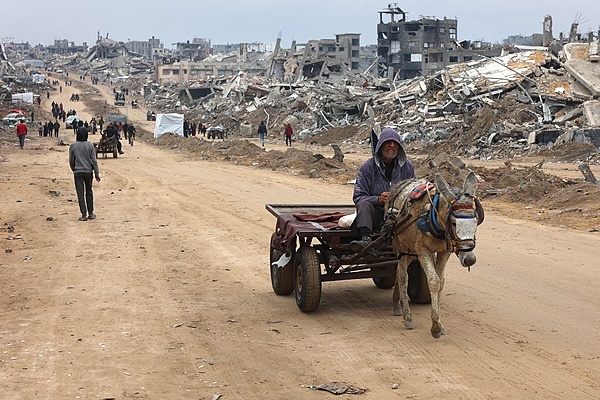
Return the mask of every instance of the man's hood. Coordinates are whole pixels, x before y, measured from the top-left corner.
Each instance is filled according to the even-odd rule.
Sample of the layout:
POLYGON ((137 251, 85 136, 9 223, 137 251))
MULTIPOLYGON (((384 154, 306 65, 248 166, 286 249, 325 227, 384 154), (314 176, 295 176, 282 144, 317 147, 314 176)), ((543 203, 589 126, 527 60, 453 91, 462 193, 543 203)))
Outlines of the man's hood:
POLYGON ((404 164, 406 160, 406 154, 403 145, 402 141, 399 135, 394 129, 388 127, 384 128, 379 136, 377 144, 375 150, 376 156, 380 157, 379 151, 385 142, 392 140, 399 144, 399 148, 397 158, 400 165, 404 164))

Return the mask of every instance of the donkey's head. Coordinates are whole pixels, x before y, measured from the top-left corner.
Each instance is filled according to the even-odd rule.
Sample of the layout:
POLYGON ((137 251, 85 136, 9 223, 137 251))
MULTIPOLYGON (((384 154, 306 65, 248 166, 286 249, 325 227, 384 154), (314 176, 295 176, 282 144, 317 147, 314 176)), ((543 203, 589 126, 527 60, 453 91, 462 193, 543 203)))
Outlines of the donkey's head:
POLYGON ((438 173, 435 174, 435 183, 437 188, 448 204, 446 224, 446 235, 454 251, 458 256, 463 266, 468 267, 476 263, 476 257, 473 251, 476 245, 476 233, 477 227, 483 220, 483 210, 476 199, 475 194, 477 187, 477 180, 475 174, 471 171, 464 181, 462 191, 457 189, 453 191, 449 188, 448 184, 444 178, 438 173))

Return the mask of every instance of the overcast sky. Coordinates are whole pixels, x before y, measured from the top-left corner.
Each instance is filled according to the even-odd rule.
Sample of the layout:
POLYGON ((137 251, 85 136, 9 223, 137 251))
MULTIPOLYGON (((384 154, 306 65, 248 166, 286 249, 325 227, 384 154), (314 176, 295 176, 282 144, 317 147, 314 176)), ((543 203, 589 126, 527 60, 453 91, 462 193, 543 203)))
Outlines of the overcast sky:
MULTIPOLYGON (((390 2, 367 0, 245 0, 173 0, 169 1, 149 0, 81 0, 77 1, 59 0, 22 0, 13 4, 18 11, 5 15, 0 26, 0 37, 3 42, 26 42, 46 45, 53 44, 55 39, 65 39, 79 44, 86 42, 91 47, 99 35, 119 41, 146 40, 153 36, 160 39, 170 49, 175 42, 190 40, 196 37, 210 39, 212 44, 251 42, 273 43, 281 35, 282 47, 289 47, 293 39, 300 43, 312 39, 334 38, 337 33, 361 33, 361 45, 376 44, 376 32, 380 9, 385 9, 390 2)), ((458 38, 498 42, 510 35, 541 33, 544 14, 553 16, 553 33, 556 38, 560 32, 568 33, 571 23, 580 20, 580 33, 597 32, 600 25, 600 6, 598 0, 471 0, 443 1, 439 0, 419 1, 412 0, 397 3, 407 14, 407 20, 414 20, 422 16, 458 18, 458 38)))

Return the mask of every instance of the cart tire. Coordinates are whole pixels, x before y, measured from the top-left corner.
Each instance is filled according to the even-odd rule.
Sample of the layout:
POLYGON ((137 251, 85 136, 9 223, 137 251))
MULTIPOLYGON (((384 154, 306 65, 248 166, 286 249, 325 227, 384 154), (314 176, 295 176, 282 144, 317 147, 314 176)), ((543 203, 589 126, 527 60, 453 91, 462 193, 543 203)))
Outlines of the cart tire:
POLYGON ((394 273, 389 276, 383 277, 376 277, 372 278, 376 286, 377 287, 381 289, 389 289, 394 287, 395 283, 395 277, 396 279, 395 272, 398 266, 391 266, 389 267, 385 267, 386 272, 387 271, 394 271, 394 273))
POLYGON ((313 247, 303 246, 297 252, 294 258, 294 284, 296 303, 300 310, 304 312, 311 312, 317 309, 320 302, 321 294, 321 284, 320 265, 317 252, 313 247))
POLYGON ((118 154, 116 146, 113 149, 113 158, 117 158, 118 156, 118 154))
POLYGON ((419 304, 428 304, 432 302, 426 275, 422 268, 417 258, 411 262, 408 268, 408 295, 412 303, 419 304))
POLYGON ((284 253, 272 246, 274 232, 271 238, 270 257, 270 267, 272 288, 275 293, 279 295, 290 295, 294 290, 293 273, 294 275, 293 266, 293 261, 294 255, 292 252, 292 259, 283 268, 272 264, 279 260, 284 253))

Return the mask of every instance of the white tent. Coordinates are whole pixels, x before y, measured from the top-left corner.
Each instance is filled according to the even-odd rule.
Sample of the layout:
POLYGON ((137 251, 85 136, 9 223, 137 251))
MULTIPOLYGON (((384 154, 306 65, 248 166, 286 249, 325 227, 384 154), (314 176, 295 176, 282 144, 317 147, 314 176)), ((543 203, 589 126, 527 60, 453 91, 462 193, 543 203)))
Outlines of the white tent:
POLYGON ((30 93, 23 93, 13 94, 12 97, 12 101, 13 103, 24 102, 28 104, 33 104, 33 97, 34 97, 33 93, 29 92, 30 93))
POLYGON ((174 133, 181 136, 184 136, 183 130, 184 116, 183 114, 172 113, 168 114, 157 114, 156 118, 156 122, 154 132, 154 138, 158 138, 165 133, 174 133))

